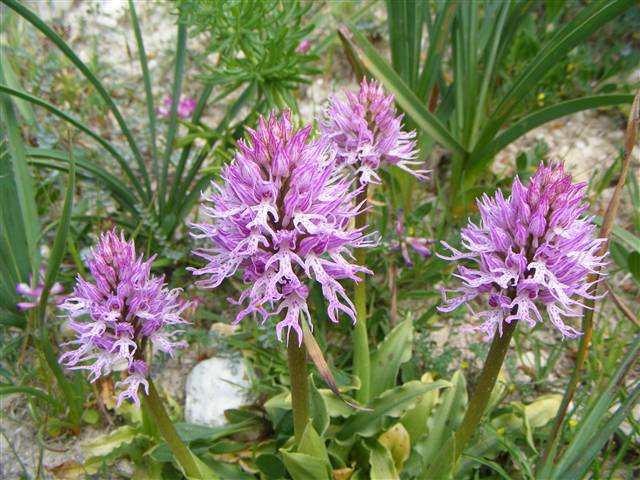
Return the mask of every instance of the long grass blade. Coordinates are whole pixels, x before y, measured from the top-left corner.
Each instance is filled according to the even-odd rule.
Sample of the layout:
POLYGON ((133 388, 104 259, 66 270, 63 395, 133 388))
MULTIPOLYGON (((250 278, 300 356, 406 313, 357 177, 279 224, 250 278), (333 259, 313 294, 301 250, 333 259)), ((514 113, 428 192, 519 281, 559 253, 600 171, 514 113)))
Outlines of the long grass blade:
POLYGON ((66 241, 69 230, 71 219, 76 176, 75 162, 72 155, 69 170, 69 177, 62 211, 49 259, 37 312, 39 322, 39 343, 48 365, 54 375, 70 409, 70 419, 76 428, 79 427, 82 406, 81 401, 75 394, 72 386, 66 379, 53 350, 46 326, 45 319, 49 293, 56 279, 66 248, 66 241))
POLYGON ((129 8, 137 45, 143 78, 148 119, 149 135, 149 141, 151 152, 154 176, 157 182, 159 178, 158 156, 156 130, 156 114, 152 90, 151 79, 149 71, 146 52, 139 22, 133 1, 129 0, 129 8))
POLYGON ((159 187, 158 199, 159 199, 160 212, 164 214, 166 201, 168 168, 171 161, 171 155, 173 151, 174 145, 173 145, 178 125, 177 118, 177 109, 180 98, 182 88, 183 74, 186 57, 186 50, 187 28, 185 24, 179 23, 178 28, 175 66, 174 79, 172 91, 172 102, 166 144, 162 164, 162 169, 159 187))
POLYGON ((23 228, 26 240, 31 269, 35 276, 39 267, 40 257, 38 242, 40 231, 40 227, 35 200, 35 191, 27 163, 23 142, 11 100, 8 95, 0 95, 0 101, 3 123, 6 127, 8 140, 9 156, 11 160, 14 179, 14 183, 21 215, 21 225, 8 225, 7 228, 23 228))
POLYGON ((610 106, 629 104, 633 102, 633 94, 610 94, 608 95, 598 95, 569 100, 538 110, 531 114, 524 117, 505 130, 489 143, 471 153, 467 172, 467 176, 471 177, 482 172, 490 162, 494 155, 523 135, 537 127, 567 115, 586 110, 610 106))
POLYGON ((478 144, 482 146, 490 142, 498 131, 505 123, 520 102, 557 62, 561 58, 577 45, 612 19, 619 15, 633 4, 634 0, 600 0, 587 7, 553 37, 548 44, 544 45, 522 75, 520 75, 493 113, 490 121, 480 136, 478 144))
MULTIPOLYGON (((75 161, 77 169, 86 172, 92 180, 97 181, 103 185, 123 207, 132 213, 137 215, 136 202, 136 198, 130 191, 126 184, 117 177, 96 164, 91 162, 76 158, 75 161)), ((68 172, 71 160, 69 155, 64 152, 52 149, 36 148, 27 148, 26 151, 30 163, 36 166, 64 171, 68 172)))
POLYGON ((24 18, 42 33, 61 50, 64 54, 83 74, 96 90, 106 104, 113 115, 127 141, 136 161, 138 164, 146 187, 145 198, 150 198, 151 194, 151 187, 148 173, 144 161, 137 145, 120 111, 112 98, 101 83, 82 60, 78 57, 70 46, 50 27, 32 11, 22 3, 17 0, 2 0, 6 5, 24 18))
POLYGON ((145 198, 145 194, 141 184, 130 168, 126 159, 108 142, 104 138, 81 122, 75 119, 48 102, 44 100, 31 95, 24 91, 13 89, 5 85, 0 85, 0 91, 18 98, 24 99, 34 104, 41 106, 56 116, 64 120, 88 135, 95 140, 113 156, 142 198, 145 198))

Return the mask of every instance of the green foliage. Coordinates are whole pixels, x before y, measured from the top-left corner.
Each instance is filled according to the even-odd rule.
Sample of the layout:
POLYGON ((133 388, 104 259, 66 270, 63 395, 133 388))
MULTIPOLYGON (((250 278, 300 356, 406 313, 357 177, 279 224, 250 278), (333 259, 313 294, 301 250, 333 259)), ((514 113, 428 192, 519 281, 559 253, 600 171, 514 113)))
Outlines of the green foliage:
POLYGON ((308 37, 314 28, 313 24, 306 21, 313 5, 295 0, 234 0, 230 2, 181 0, 178 5, 180 21, 188 26, 193 36, 204 34, 207 48, 200 58, 201 64, 206 71, 203 77, 207 83, 238 88, 244 84, 256 85, 258 89, 256 103, 267 102, 268 108, 288 106, 297 111, 297 105, 291 93, 299 88, 300 83, 308 83, 308 77, 319 72, 312 64, 318 57, 305 52, 296 51, 301 42, 308 37), (211 53, 216 53, 215 63, 211 65, 211 53))

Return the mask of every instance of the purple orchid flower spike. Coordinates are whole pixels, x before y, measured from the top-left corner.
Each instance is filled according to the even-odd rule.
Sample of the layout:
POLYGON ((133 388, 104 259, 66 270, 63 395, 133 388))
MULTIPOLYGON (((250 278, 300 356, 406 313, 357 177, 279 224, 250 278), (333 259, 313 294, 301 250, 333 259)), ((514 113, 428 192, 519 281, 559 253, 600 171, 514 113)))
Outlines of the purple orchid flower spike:
POLYGON ((415 160, 418 154, 415 138, 415 131, 405 132, 402 128, 403 115, 397 115, 393 95, 385 96, 382 85, 373 80, 369 82, 363 78, 358 94, 346 91, 347 100, 343 101, 334 96, 320 124, 323 135, 327 137, 335 151, 338 164, 355 170, 362 184, 380 183, 380 178, 377 172, 383 162, 394 165, 421 179, 426 179, 427 170, 414 169, 414 166, 423 164, 415 160))
POLYGON ((456 275, 462 282, 462 287, 452 290, 443 290, 444 305, 438 310, 449 313, 465 303, 476 319, 483 319, 483 324, 465 329, 484 331, 488 340, 497 332, 501 335, 504 322, 525 321, 532 327, 544 321, 539 307, 544 307, 551 322, 565 337, 574 338, 582 334, 565 323, 563 319, 582 317, 580 299, 595 298, 590 292, 593 285, 603 278, 590 283, 587 279, 589 274, 603 275, 598 269, 606 264, 604 257, 597 254, 604 240, 594 238, 595 228, 591 218, 582 216, 588 208, 584 193, 586 183, 572 184, 571 174, 565 174, 562 165, 546 166, 542 163, 526 188, 516 176, 510 197, 505 199, 499 190, 493 198, 484 195, 478 202, 481 219, 480 225, 471 224, 462 230, 462 252, 442 242, 451 253, 452 257, 440 257, 449 260, 468 260, 476 263, 475 268, 460 265, 456 275), (483 310, 475 312, 470 305, 472 301, 484 303, 483 310), (458 295, 447 299, 446 293, 454 293, 458 295))
POLYGON ((405 228, 404 221, 404 208, 398 209, 398 218, 396 224, 396 234, 397 238, 393 240, 391 246, 393 251, 401 252, 405 264, 409 269, 414 266, 409 250, 410 247, 417 252, 423 259, 429 258, 432 254, 432 250, 428 247, 436 241, 427 238, 414 236, 414 227, 405 228))
POLYGON ((367 269, 350 263, 351 249, 372 246, 376 241, 373 235, 363 235, 363 229, 353 229, 351 221, 363 206, 353 204, 359 190, 350 191, 350 181, 341 176, 335 167, 335 159, 325 141, 309 140, 310 127, 295 131, 292 125, 290 111, 284 111, 280 117, 273 112, 267 121, 260 117, 258 129, 248 129, 249 141, 239 140, 234 160, 222 170, 221 184, 213 184, 213 193, 203 195, 204 213, 211 221, 194 225, 194 236, 208 241, 210 245, 193 252, 207 262, 202 268, 192 269, 194 275, 207 277, 197 283, 204 288, 216 288, 225 279, 241 271, 247 287, 233 303, 246 306, 236 315, 235 324, 246 316, 257 312, 265 322, 271 316, 284 315, 276 327, 277 338, 282 341, 282 330, 287 328, 287 342, 291 331, 295 331, 301 345, 303 335, 299 319, 302 315, 313 329, 307 304, 308 290, 306 280, 313 279, 318 282, 328 303, 328 315, 332 322, 338 322, 338 314, 341 310, 355 322, 354 306, 340 282, 343 278, 358 282, 357 272, 373 273, 367 269))
POLYGON ((123 233, 118 234, 113 230, 102 234, 88 264, 94 284, 78 276, 73 294, 59 307, 66 312, 70 328, 78 334, 76 339, 63 345, 70 348, 60 356, 59 362, 71 369, 89 370, 91 383, 115 370, 126 369, 128 376, 115 385, 121 389, 118 401, 118 406, 128 397, 139 407, 138 391, 141 384, 148 394, 148 367, 142 354, 147 344, 172 356, 176 347, 186 346, 186 342, 174 341, 174 336, 182 331, 170 327, 187 323, 180 315, 191 304, 180 299, 181 289, 168 290, 163 277, 152 276, 151 268, 155 255, 146 261, 136 254, 133 241, 125 241, 123 233))
MULTIPOLYGON (((40 302, 40 300, 44 286, 44 270, 41 270, 38 279, 38 284, 33 288, 29 286, 32 284, 32 274, 29 275, 29 284, 25 283, 18 283, 16 286, 16 293, 24 297, 26 301, 20 302, 16 304, 16 309, 21 312, 36 308, 40 302)), ((59 305, 65 301, 64 288, 62 284, 58 282, 54 283, 49 292, 48 303, 55 305, 59 305)))

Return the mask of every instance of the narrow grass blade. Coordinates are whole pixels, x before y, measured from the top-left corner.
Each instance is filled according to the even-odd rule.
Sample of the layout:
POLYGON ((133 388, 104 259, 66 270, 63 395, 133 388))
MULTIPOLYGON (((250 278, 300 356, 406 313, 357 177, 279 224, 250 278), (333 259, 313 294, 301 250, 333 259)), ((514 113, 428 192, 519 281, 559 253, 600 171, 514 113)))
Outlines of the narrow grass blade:
MULTIPOLYGON (((23 142, 11 100, 8 95, 0 95, 0 102, 1 116, 7 132, 9 156, 13 173, 14 184, 17 197, 22 225, 7 225, 8 229, 23 228, 27 244, 28 255, 30 260, 31 272, 35 275, 39 267, 40 259, 40 254, 38 246, 38 241, 40 233, 40 227, 35 200, 35 192, 31 176, 28 167, 23 142)), ((16 237, 20 238, 16 232, 16 237)))
POLYGON ((157 182, 159 178, 158 155, 156 137, 156 114, 148 65, 146 51, 144 45, 142 34, 140 26, 133 1, 129 0, 129 8, 139 54, 145 92, 145 97, 148 117, 149 137, 154 175, 157 182))
POLYGON ((481 135, 477 145, 483 146, 490 142, 498 131, 506 122, 516 107, 520 102, 561 58, 576 46, 611 20, 619 15, 633 4, 635 0, 599 0, 584 9, 569 23, 556 34, 547 44, 542 46, 539 53, 529 65, 523 74, 518 77, 509 91, 498 105, 490 120, 481 135))
POLYGON ((65 403, 70 407, 70 419, 73 425, 78 429, 80 421, 82 406, 82 399, 75 394, 73 386, 66 379, 53 350, 45 321, 46 312, 49 293, 56 279, 66 248, 66 242, 71 220, 76 177, 75 162, 71 156, 69 175, 62 212, 59 221, 53 246, 51 250, 38 309, 39 331, 39 343, 48 365, 54 375, 65 398, 65 403))
POLYGON ((127 140, 135 159, 138 164, 146 187, 145 198, 150 198, 151 194, 151 188, 148 173, 143 159, 136 143, 120 111, 112 98, 101 83, 82 60, 78 57, 70 46, 50 27, 32 11, 22 3, 17 0, 2 0, 6 5, 17 13, 39 30, 64 53, 64 54, 83 74, 94 87, 108 107, 114 116, 122 132, 127 140))
POLYGON ((458 0, 452 0, 447 2, 442 6, 440 11, 433 26, 429 31, 429 45, 425 62, 419 81, 416 94, 420 100, 424 103, 426 102, 434 85, 441 67, 442 57, 445 51, 445 46, 458 5, 458 0))
POLYGON ((87 127, 81 122, 68 115, 53 105, 46 101, 31 95, 29 93, 11 88, 5 85, 0 85, 0 91, 18 98, 24 99, 32 103, 44 108, 56 116, 64 120, 88 135, 95 140, 113 156, 132 183, 135 189, 141 196, 141 198, 145 198, 145 193, 140 183, 137 178, 131 170, 126 159, 108 142, 97 133, 87 127))
POLYGON ((162 162, 162 168, 160 180, 158 198, 159 200, 160 212, 164 213, 165 209, 167 186, 168 169, 174 146, 174 141, 178 125, 177 118, 177 109, 181 94, 184 66, 186 58, 186 50, 187 28, 186 24, 178 23, 176 54, 174 79, 172 91, 172 102, 165 150, 162 162))
MULTIPOLYGON (((107 171, 97 164, 87 161, 79 159, 75 159, 77 169, 88 173, 90 178, 100 183, 106 188, 121 205, 132 213, 137 214, 136 203, 136 199, 130 191, 128 186, 117 177, 107 171)), ((70 156, 64 152, 52 149, 36 148, 27 148, 26 152, 29 159, 29 163, 39 167, 49 168, 68 172, 71 161, 70 156)))
POLYGON ((616 431, 625 418, 632 414, 632 409, 640 399, 640 386, 636 386, 626 400, 606 422, 603 426, 593 426, 594 435, 580 452, 574 463, 565 469, 554 472, 556 478, 560 479, 569 478, 585 478, 589 468, 602 449, 610 438, 616 431))
POLYGON ((2 385, 0 388, 0 397, 7 395, 16 394, 23 394, 34 397, 49 403, 55 407, 61 409, 62 405, 55 399, 43 390, 36 388, 27 386, 19 385, 2 385))
POLYGON ((521 119, 508 128, 489 143, 473 152, 470 157, 467 176, 471 177, 482 172, 490 162, 494 155, 523 135, 539 126, 567 115, 586 110, 610 106, 629 104, 633 102, 633 94, 610 94, 591 96, 565 101, 555 105, 543 108, 521 119))

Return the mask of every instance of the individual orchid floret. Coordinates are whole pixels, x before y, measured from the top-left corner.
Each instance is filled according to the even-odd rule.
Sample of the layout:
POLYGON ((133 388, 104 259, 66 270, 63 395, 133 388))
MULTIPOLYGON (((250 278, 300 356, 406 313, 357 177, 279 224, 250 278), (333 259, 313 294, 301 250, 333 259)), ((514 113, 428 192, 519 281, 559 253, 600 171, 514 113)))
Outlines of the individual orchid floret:
POLYGON ((335 159, 325 141, 310 140, 310 127, 299 130, 292 128, 290 111, 284 111, 280 117, 273 112, 267 121, 260 117, 257 130, 248 129, 249 140, 239 141, 234 160, 222 170, 220 184, 213 184, 213 193, 203 195, 203 210, 210 222, 194 225, 195 237, 207 240, 210 244, 193 252, 207 262, 202 268, 193 269, 194 275, 207 277, 197 283, 204 288, 216 288, 226 278, 240 271, 247 286, 233 303, 245 306, 236 316, 235 324, 248 315, 258 313, 264 321, 273 315, 281 318, 276 327, 277 338, 282 341, 282 329, 287 328, 287 342, 292 329, 302 343, 301 315, 305 317, 313 329, 307 304, 308 291, 306 281, 312 279, 320 284, 328 305, 328 315, 332 322, 338 322, 338 314, 341 310, 355 322, 356 318, 353 304, 340 282, 343 278, 358 281, 358 272, 371 273, 368 269, 350 263, 350 249, 368 247, 375 243, 371 235, 363 235, 363 229, 352 228, 352 220, 363 206, 353 204, 360 189, 350 190, 351 181, 342 177, 335 167, 335 159))
POLYGON ((401 253, 406 267, 411 268, 414 266, 409 250, 410 248, 417 252, 423 259, 429 258, 432 254, 430 246, 436 241, 427 238, 414 236, 414 227, 405 228, 404 221, 404 209, 399 209, 398 216, 396 223, 396 236, 391 243, 391 247, 393 251, 401 253))
MULTIPOLYGON (((38 284, 33 288, 29 286, 32 284, 32 274, 29 275, 29 284, 25 283, 18 283, 16 286, 16 293, 24 297, 25 301, 16 303, 16 309, 21 312, 36 308, 40 302, 40 300, 44 286, 44 271, 41 271, 38 280, 38 284)), ((64 302, 66 295, 64 295, 64 288, 62 284, 58 282, 55 282, 49 291, 48 302, 54 305, 59 305, 64 302)))
POLYGON ((59 362, 71 369, 88 370, 91 382, 114 371, 126 370, 127 376, 115 386, 120 389, 118 406, 128 397, 139 407, 138 389, 140 385, 148 389, 148 366, 144 359, 143 351, 147 345, 172 356, 176 347, 185 346, 185 342, 175 341, 174 336, 182 331, 172 327, 186 323, 180 314, 191 305, 180 298, 181 289, 167 289, 164 278, 151 275, 151 268, 155 255, 146 261, 136 255, 134 241, 126 242, 123 233, 118 234, 113 230, 102 234, 96 248, 91 251, 92 257, 87 261, 94 284, 79 276, 73 293, 60 308, 65 311, 69 321, 69 326, 77 335, 76 339, 63 345, 70 348, 60 356, 59 362))
POLYGON ((395 165, 421 179, 426 179, 427 170, 413 169, 422 163, 415 160, 418 154, 415 138, 415 131, 405 132, 402 128, 403 115, 398 115, 395 108, 393 95, 385 96, 382 86, 374 80, 363 79, 358 94, 346 91, 346 102, 334 97, 325 113, 324 119, 320 124, 323 135, 327 137, 336 153, 336 159, 339 165, 350 168, 355 171, 362 184, 380 183, 378 171, 382 163, 395 165))
POLYGON ((562 165, 556 164, 549 166, 541 165, 526 188, 516 176, 510 197, 505 199, 499 190, 492 199, 485 194, 478 202, 481 219, 479 226, 469 221, 469 226, 462 230, 462 252, 442 242, 453 255, 446 260, 467 260, 475 266, 459 266, 456 276, 463 282, 460 288, 443 291, 444 304, 439 311, 450 312, 465 303, 475 318, 484 321, 481 325, 466 328, 484 331, 488 340, 497 330, 501 336, 503 324, 519 320, 525 321, 532 327, 543 322, 542 310, 564 337, 574 338, 582 334, 573 327, 565 323, 565 319, 582 317, 583 299, 595 299, 591 288, 602 279, 591 282, 587 279, 589 274, 605 275, 599 271, 606 263, 599 250, 605 240, 595 238, 595 227, 591 218, 583 215, 589 206, 585 202, 585 183, 573 184, 570 174, 565 174, 562 165), (472 304, 481 306, 479 311, 474 311, 472 304), (448 299, 445 292, 457 294, 448 299))
POLYGON ((295 51, 299 53, 305 53, 310 50, 310 49, 312 45, 311 41, 308 39, 303 39, 297 47, 296 47, 295 51))
MULTIPOLYGON (((178 102, 176 113, 179 118, 185 120, 191 117, 196 107, 197 103, 195 99, 188 97, 181 97, 178 102)), ((169 95, 164 98, 162 105, 158 109, 158 113, 161 117, 166 118, 170 116, 173 101, 173 97, 169 95)))

